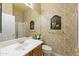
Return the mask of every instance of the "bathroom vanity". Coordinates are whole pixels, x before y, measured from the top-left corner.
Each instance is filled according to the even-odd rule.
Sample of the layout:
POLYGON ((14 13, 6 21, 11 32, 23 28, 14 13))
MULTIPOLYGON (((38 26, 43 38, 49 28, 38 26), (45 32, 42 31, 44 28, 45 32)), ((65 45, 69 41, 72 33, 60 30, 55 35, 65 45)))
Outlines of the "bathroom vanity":
POLYGON ((31 56, 42 56, 43 55, 42 48, 42 44, 41 44, 35 48, 27 54, 24 56, 28 56, 26 55, 31 56))
POLYGON ((0 55, 3 56, 42 56, 43 55, 42 50, 42 44, 43 42, 39 40, 29 39, 28 39, 24 37, 25 38, 20 38, 23 39, 27 39, 23 42, 25 43, 19 43, 17 42, 11 45, 4 47, 3 47, 0 49, 1 53, 0 55))

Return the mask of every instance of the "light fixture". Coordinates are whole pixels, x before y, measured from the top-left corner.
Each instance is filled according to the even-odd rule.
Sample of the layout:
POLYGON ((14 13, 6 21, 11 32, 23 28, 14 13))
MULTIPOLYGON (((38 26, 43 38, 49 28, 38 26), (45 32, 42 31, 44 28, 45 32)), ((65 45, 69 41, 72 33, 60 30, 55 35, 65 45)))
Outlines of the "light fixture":
POLYGON ((25 3, 25 5, 33 9, 33 4, 31 3, 25 3))

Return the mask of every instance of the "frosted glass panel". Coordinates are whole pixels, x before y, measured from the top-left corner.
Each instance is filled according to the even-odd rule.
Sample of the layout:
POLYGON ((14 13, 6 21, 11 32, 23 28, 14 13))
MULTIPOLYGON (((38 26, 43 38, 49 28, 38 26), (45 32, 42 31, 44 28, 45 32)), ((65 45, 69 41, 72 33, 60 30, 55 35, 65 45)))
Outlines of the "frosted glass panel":
POLYGON ((24 23, 16 23, 16 38, 25 37, 26 35, 26 25, 28 24, 24 23))
POLYGON ((3 41, 5 41, 15 39, 15 17, 14 16, 3 13, 2 14, 2 33, 0 33, 0 42, 3 41))

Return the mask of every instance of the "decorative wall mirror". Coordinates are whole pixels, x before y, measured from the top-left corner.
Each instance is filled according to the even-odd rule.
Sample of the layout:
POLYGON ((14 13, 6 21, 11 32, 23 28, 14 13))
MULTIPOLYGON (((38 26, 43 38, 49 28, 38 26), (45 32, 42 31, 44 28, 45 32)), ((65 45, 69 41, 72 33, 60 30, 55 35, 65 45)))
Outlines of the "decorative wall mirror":
POLYGON ((2 31, 2 3, 0 3, 0 34, 2 31))
POLYGON ((34 22, 35 21, 30 21, 30 30, 34 30, 34 24, 35 26, 34 22))
POLYGON ((50 29, 53 30, 60 30, 61 28, 61 16, 55 15, 51 18, 50 29))

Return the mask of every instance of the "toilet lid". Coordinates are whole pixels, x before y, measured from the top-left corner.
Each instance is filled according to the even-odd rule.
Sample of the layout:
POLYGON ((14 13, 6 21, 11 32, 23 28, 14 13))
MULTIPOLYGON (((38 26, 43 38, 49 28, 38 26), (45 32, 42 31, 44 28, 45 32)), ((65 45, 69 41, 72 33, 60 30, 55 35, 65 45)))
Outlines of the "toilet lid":
POLYGON ((45 50, 52 50, 52 48, 47 45, 42 45, 42 49, 45 50))

